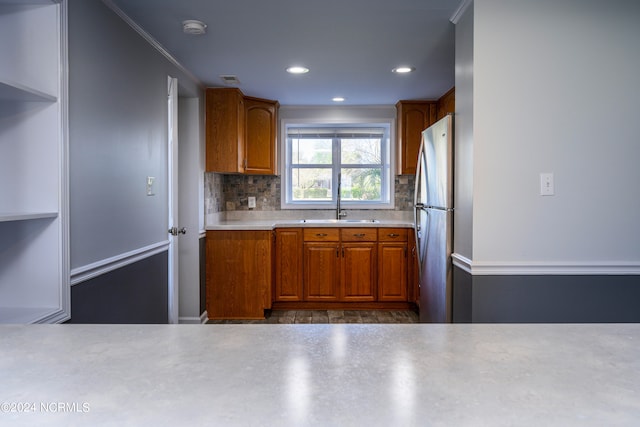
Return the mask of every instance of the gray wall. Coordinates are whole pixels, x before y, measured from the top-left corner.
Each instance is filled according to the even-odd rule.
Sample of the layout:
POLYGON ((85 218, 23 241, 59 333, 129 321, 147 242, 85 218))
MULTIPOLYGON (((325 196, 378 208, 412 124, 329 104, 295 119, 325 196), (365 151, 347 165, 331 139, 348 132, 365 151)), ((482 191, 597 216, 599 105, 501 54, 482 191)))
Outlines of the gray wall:
POLYGON ((640 322, 640 276, 634 275, 590 275, 564 275, 560 276, 544 275, 473 275, 454 267, 454 279, 453 292, 454 296, 453 319, 455 323, 565 323, 640 322))
POLYGON ((108 323, 113 324, 136 323, 147 323, 160 324, 168 322, 168 294, 166 290, 166 279, 168 272, 168 265, 167 252, 163 252, 135 263, 99 276, 94 279, 72 287, 71 292, 71 318, 68 323, 108 323))
POLYGON ((640 3, 623 0, 600 2, 573 0, 475 0, 456 25, 456 213, 454 253, 453 316, 457 322, 640 322, 640 224, 637 219, 640 208, 639 134, 640 87, 637 83, 637 71, 640 67, 640 51, 636 46, 640 36, 640 3), (555 173, 555 196, 540 196, 539 173, 555 173))
MULTIPOLYGON (((102 2, 98 0, 69 0, 69 109, 70 259, 72 271, 95 263, 99 264, 141 249, 167 241, 168 210, 167 205, 167 76, 178 77, 180 95, 201 96, 199 88, 102 2), (146 176, 155 176, 155 196, 146 196, 146 176)), ((98 304, 127 299, 130 288, 101 280, 100 286, 109 288, 117 297, 100 300, 82 298, 78 287, 93 286, 91 280, 74 285, 71 312, 79 312, 78 304, 98 304)), ((167 291, 167 276, 148 272, 157 282, 150 286, 167 291)), ((129 280, 126 275, 118 275, 118 281, 126 284, 129 280)))

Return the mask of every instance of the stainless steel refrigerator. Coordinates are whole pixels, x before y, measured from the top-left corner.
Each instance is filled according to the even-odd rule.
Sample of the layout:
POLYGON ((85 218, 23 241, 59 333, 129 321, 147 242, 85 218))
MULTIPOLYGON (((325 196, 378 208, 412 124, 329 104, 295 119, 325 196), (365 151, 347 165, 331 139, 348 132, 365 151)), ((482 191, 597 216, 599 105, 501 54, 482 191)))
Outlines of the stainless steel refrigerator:
POLYGON ((452 322, 452 264, 451 260, 453 229, 453 116, 449 114, 422 132, 422 142, 419 152, 416 173, 414 206, 417 247, 420 271, 420 322, 441 323, 452 322))

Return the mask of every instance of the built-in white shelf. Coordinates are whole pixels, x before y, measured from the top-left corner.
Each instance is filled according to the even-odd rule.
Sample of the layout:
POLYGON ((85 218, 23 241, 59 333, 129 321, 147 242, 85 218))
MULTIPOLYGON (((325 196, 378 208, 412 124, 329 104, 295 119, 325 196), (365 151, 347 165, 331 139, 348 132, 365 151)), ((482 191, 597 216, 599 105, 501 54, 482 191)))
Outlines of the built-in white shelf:
POLYGON ((70 296, 68 254, 67 205, 66 158, 66 72, 66 26, 67 0, 0 0, 0 94, 0 323, 56 323, 70 319, 70 296))
POLYGON ((4 213, 0 212, 0 222, 5 222, 18 221, 40 219, 51 218, 55 218, 58 216, 58 212, 40 212, 36 213, 32 212, 26 213, 4 213))
POLYGON ((0 100, 21 101, 27 102, 38 101, 44 101, 55 102, 58 98, 54 95, 48 94, 33 88, 28 87, 14 82, 0 81, 0 100))

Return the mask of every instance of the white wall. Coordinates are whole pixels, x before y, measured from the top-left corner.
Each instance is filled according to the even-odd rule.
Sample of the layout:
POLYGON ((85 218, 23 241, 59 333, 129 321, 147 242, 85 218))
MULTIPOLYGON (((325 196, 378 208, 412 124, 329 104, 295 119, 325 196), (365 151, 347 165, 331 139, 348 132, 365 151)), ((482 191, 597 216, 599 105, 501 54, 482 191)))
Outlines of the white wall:
POLYGON ((203 136, 204 104, 200 98, 181 98, 179 99, 178 114, 178 142, 179 152, 178 156, 179 170, 179 222, 176 226, 187 228, 187 233, 178 238, 180 264, 179 269, 179 312, 180 322, 188 322, 199 321, 200 295, 200 256, 199 249, 200 231, 204 229, 204 140, 203 136))
POLYGON ((473 258, 472 242, 473 220, 473 98, 473 4, 471 4, 456 24, 455 54, 456 62, 455 72, 456 104, 454 119, 455 153, 454 205, 455 209, 454 220, 454 253, 469 259, 473 258))
POLYGON ((579 0, 475 0, 474 5, 473 97, 473 259, 474 263, 550 263, 618 265, 637 263, 640 258, 640 223, 637 216, 640 211, 640 142, 640 80, 638 72, 640 68, 640 2, 633 0, 591 1, 579 0), (539 172, 554 172, 556 196, 543 197, 539 195, 539 172))

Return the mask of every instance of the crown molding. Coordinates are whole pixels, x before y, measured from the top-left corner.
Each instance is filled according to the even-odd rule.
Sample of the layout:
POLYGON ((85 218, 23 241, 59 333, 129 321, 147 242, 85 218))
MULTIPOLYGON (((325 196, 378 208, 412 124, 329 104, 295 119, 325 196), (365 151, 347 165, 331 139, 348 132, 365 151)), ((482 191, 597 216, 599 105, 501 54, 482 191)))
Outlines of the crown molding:
POLYGON ((457 24, 466 10, 471 5, 473 0, 462 0, 460 4, 457 9, 451 17, 450 20, 453 24, 457 24))
POLYGON ((196 77, 193 73, 186 68, 165 48, 158 41, 135 22, 111 0, 101 0, 105 5, 115 13, 154 48, 169 61, 201 88, 205 88, 203 82, 196 77))

